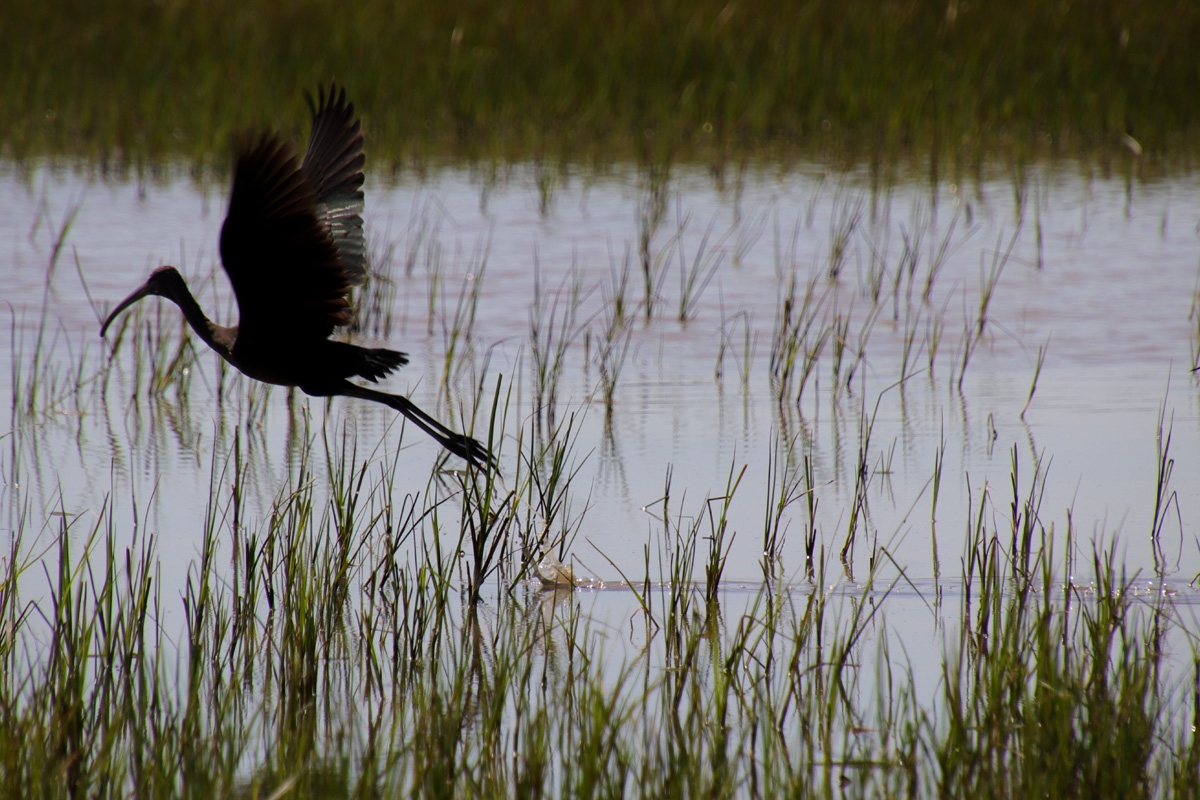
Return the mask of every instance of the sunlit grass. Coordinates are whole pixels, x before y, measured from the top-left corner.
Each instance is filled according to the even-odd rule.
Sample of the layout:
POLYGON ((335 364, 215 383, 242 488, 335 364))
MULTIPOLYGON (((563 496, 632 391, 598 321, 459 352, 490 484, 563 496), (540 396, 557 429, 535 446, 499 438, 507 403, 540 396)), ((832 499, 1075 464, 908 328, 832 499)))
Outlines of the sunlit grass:
MULTIPOLYGON (((166 1, 18 3, 6 10, 0 39, 0 145, 8 155, 86 153, 116 167, 147 156, 180 155, 223 162, 229 132, 270 122, 293 131, 305 122, 300 93, 334 78, 346 84, 365 119, 376 164, 448 154, 488 160, 503 157, 665 161, 698 155, 720 163, 737 154, 831 151, 849 159, 889 159, 910 152, 947 158, 953 170, 997 147, 1022 152, 1132 151, 1153 155, 1192 147, 1198 122, 1194 93, 1200 70, 1191 50, 1200 30, 1200 9, 1189 3, 970 3, 941 0, 776 4, 760 0, 638 3, 537 2, 406 4, 372 1, 350 4, 175 0, 166 1)), ((543 198, 553 196, 553 167, 546 166, 543 198)))

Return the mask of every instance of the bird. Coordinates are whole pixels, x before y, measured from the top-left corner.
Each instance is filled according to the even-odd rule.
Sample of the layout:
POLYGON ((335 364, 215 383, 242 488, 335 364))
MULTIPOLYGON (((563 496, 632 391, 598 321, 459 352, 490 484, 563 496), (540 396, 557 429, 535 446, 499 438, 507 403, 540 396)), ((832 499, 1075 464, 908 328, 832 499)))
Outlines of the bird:
POLYGON ((388 349, 363 347, 329 338, 337 328, 350 324, 350 291, 365 280, 368 263, 362 215, 364 210, 363 137, 353 104, 347 101, 345 88, 334 84, 305 95, 313 119, 309 142, 302 162, 277 131, 235 138, 233 181, 227 214, 220 233, 220 256, 238 304, 238 326, 226 327, 213 322, 204 313, 175 266, 156 268, 144 284, 113 308, 100 329, 101 338, 121 312, 146 297, 157 296, 175 302, 199 339, 242 373, 258 381, 297 388, 314 397, 343 396, 382 403, 400 413, 451 453, 487 470, 497 466, 493 455, 481 442, 447 428, 404 396, 390 394, 350 381, 357 377, 374 383, 408 363, 408 354, 388 349))

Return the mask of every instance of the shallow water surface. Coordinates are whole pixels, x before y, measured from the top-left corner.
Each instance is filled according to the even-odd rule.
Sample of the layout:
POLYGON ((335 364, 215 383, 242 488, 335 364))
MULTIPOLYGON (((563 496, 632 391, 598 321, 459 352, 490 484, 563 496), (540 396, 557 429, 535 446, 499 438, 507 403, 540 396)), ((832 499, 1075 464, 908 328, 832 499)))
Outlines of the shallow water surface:
MULTIPOLYGON (((571 420, 573 479, 566 518, 555 521, 577 574, 608 581, 666 578, 673 546, 666 529, 712 534, 710 511, 741 472, 728 509, 727 592, 747 593, 763 579, 764 525, 772 468, 810 464, 817 510, 811 521, 804 498, 784 509, 775 573, 804 589, 806 532, 813 521, 827 589, 858 593, 877 562, 876 592, 894 584, 888 608, 908 629, 934 631, 943 590, 954 592, 978 515, 1010 547, 1015 474, 1020 505, 1028 499, 1054 547, 1055 574, 1088 584, 1093 547, 1113 547, 1136 584, 1193 603, 1200 566, 1200 400, 1197 378, 1200 188, 1191 177, 1130 185, 1074 165, 1030 169, 1018 186, 1007 176, 969 186, 904 183, 872 192, 864 175, 832 175, 813 165, 782 173, 750 170, 725 186, 700 169, 679 168, 661 185, 630 169, 599 176, 518 166, 486 178, 454 166, 391 182, 367 179, 368 233, 378 278, 359 301, 367 309, 358 339, 409 351, 413 362, 383 388, 404 393, 456 428, 482 388, 475 433, 484 432, 497 379, 510 402, 500 459, 513 474, 518 434, 571 420), (773 344, 787 338, 786 313, 798 328, 797 371, 810 351, 815 363, 802 391, 795 373, 783 387, 773 369, 773 344), (563 345, 556 392, 539 391, 538 357, 563 345), (1172 465, 1154 538, 1159 466, 1172 465), (940 459, 940 491, 933 507, 933 480, 940 459), (604 376, 616 376, 606 404, 604 376)), ((180 266, 209 315, 230 324, 235 314, 216 254, 225 188, 199 188, 184 177, 153 182, 97 180, 80 168, 9 164, 0 169, 0 232, 14 345, 1 351, 0 381, 14 408, 0 467, 6 528, 52 536, 64 513, 82 532, 104 514, 158 536, 163 585, 179 592, 200 549, 211 490, 238 443, 250 526, 260 525, 303 463, 319 478, 327 473, 326 452, 384 459, 401 445, 393 487, 396 498, 427 491, 438 448, 383 407, 341 399, 327 402, 252 385, 200 350, 182 378, 157 391, 126 345, 115 352, 97 336, 103 314, 163 262, 180 266)), ((128 337, 163 331, 168 352, 179 349, 178 312, 165 301, 149 300, 129 315, 128 337)), ((593 600, 592 613, 620 628, 628 602, 593 600)))

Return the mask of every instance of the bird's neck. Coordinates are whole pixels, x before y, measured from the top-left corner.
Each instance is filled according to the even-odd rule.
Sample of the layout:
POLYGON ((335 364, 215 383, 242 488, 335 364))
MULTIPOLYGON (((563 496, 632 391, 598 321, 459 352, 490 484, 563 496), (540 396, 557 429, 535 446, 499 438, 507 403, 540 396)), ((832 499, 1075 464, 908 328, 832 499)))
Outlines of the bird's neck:
POLYGON ((218 325, 209 319, 191 294, 184 291, 171 298, 178 305, 187 321, 196 334, 210 347, 217 351, 222 355, 228 357, 232 351, 233 337, 229 334, 229 330, 218 325))

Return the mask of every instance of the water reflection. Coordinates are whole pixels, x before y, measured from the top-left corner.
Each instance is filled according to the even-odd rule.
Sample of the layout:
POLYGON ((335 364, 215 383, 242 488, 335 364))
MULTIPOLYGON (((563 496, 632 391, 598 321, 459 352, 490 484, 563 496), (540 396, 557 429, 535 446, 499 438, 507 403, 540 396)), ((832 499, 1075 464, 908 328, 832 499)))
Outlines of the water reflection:
MULTIPOLYGON (((507 440, 547 443, 569 429, 573 511, 580 533, 629 574, 644 572, 642 551, 661 531, 641 510, 659 498, 669 468, 679 518, 694 518, 734 466, 747 471, 729 512, 738 537, 725 571, 731 581, 761 577, 763 515, 774 443, 789 442, 794 463, 810 462, 817 514, 788 514, 777 558, 783 575, 804 574, 809 523, 826 552, 845 553, 844 577, 852 582, 884 548, 912 580, 940 577, 965 549, 971 504, 986 494, 997 525, 1007 512, 1010 476, 1045 469, 1040 521, 1062 533, 1068 518, 1088 536, 1119 537, 1130 568, 1166 574, 1182 588, 1200 571, 1200 554, 1190 522, 1200 464, 1200 393, 1195 389, 1198 189, 1187 177, 1142 185, 1049 166, 965 185, 900 184, 873 189, 864 175, 832 176, 814 165, 784 173, 745 171, 723 188, 702 171, 676 168, 666 182, 629 172, 587 178, 564 171, 548 196, 521 166, 484 185, 465 169, 448 168, 397 184, 368 181, 369 227, 376 277, 359 304, 358 337, 409 351, 416 366, 390 386, 456 420, 479 400, 486 408, 498 377, 513 387, 507 440), (1166 519, 1152 548, 1159 406, 1169 409, 1176 514, 1166 519), (942 474, 936 506, 930 488, 935 468, 942 474)), ((0 224, 15 334, 0 379, 14 399, 4 489, 7 508, 51 509, 61 494, 77 510, 98 509, 110 491, 127 491, 149 506, 141 524, 172 532, 175 582, 195 552, 215 453, 228 453, 238 431, 252 505, 262 515, 317 437, 352 437, 362 452, 402 453, 397 483, 423 487, 436 455, 384 410, 299 397, 244 381, 208 353, 195 353, 169 309, 143 308, 124 333, 149 360, 136 360, 132 343, 111 352, 95 337, 100 313, 157 263, 179 264, 223 322, 232 322, 232 299, 215 262, 222 187, 199 189, 183 180, 148 184, 102 183, 68 170, 6 170, 0 192, 11 212, 0 224), (50 281, 46 268, 66 219, 72 219, 50 281)), ((597 578, 618 578, 600 561, 597 578)))

